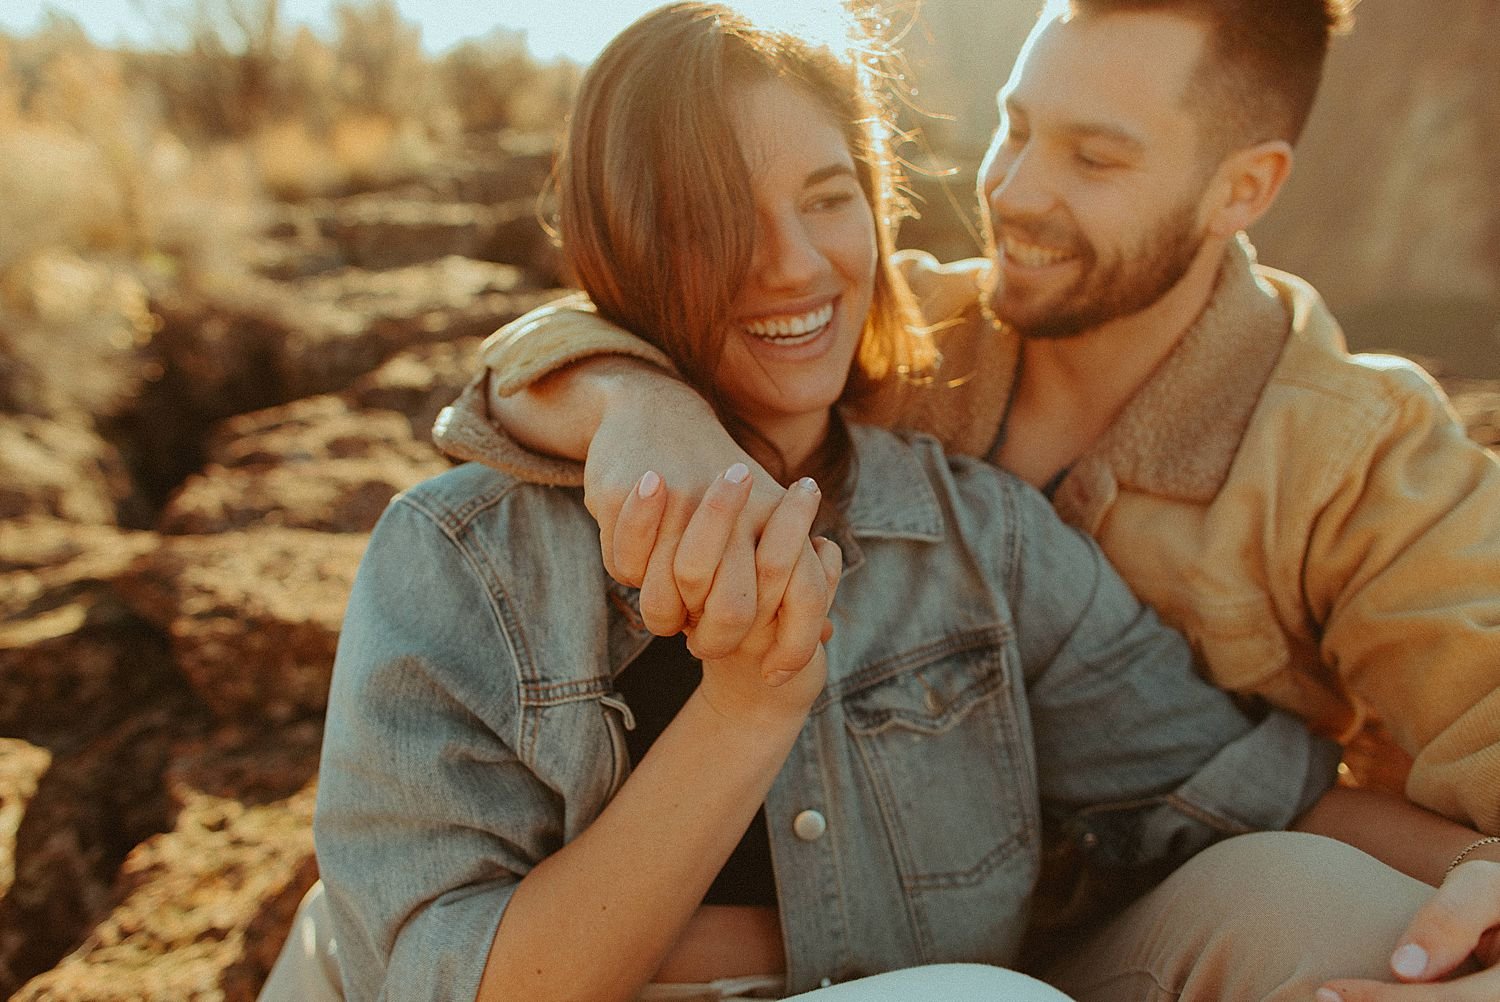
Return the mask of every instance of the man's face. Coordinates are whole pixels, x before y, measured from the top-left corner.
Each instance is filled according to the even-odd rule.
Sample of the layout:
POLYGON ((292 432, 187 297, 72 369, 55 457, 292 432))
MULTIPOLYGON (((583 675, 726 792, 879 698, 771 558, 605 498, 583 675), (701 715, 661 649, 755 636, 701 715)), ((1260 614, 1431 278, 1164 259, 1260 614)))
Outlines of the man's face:
POLYGON ((1203 26, 1172 14, 1131 12, 1046 20, 1035 30, 1000 95, 1001 121, 980 173, 981 204, 988 213, 995 271, 990 305, 998 318, 1028 337, 1070 337, 1150 307, 1180 280, 1203 245, 1202 199, 1211 168, 1199 149, 1199 122, 1183 103, 1187 85, 1207 40, 1203 26))

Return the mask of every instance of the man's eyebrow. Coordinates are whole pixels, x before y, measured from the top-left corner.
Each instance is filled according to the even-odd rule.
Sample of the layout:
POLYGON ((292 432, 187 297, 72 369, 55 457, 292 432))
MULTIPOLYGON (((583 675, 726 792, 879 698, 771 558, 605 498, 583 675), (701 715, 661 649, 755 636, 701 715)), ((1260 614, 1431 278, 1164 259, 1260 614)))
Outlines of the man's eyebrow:
POLYGON ((837 176, 846 176, 857 179, 854 171, 851 165, 844 163, 835 163, 815 170, 808 175, 804 182, 804 188, 812 188, 837 176))
MULTIPOLYGON (((1064 124, 1059 131, 1078 139, 1098 138, 1124 146, 1132 153, 1142 153, 1146 147, 1145 141, 1133 132, 1121 126, 1103 122, 1078 121, 1064 124)), ((1006 96, 1001 99, 1002 108, 1010 114, 1028 115, 1025 106, 1011 96, 1006 96)))

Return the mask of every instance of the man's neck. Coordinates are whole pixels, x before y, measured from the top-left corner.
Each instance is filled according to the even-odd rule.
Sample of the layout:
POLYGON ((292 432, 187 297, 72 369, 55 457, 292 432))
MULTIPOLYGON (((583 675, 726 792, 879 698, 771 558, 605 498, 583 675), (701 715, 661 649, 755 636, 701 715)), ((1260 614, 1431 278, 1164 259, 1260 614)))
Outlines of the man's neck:
POLYGON ((1119 413, 1201 316, 1213 293, 1225 250, 1221 241, 1205 245, 1184 277, 1154 304, 1139 312, 1113 320, 1073 337, 1061 339, 1025 339, 1022 348, 1024 358, 1010 413, 1005 441, 998 457, 1001 464, 1038 487, 1046 484, 1090 449, 1109 428, 1119 413))

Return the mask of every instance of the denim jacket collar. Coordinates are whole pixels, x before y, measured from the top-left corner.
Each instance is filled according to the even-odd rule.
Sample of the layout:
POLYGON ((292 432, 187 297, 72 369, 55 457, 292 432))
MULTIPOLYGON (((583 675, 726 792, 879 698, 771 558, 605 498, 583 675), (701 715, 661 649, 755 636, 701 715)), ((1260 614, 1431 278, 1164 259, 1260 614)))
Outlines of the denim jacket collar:
POLYGON ((944 538, 944 525, 940 507, 926 471, 914 451, 901 440, 863 425, 850 423, 849 428, 855 459, 852 473, 854 489, 842 512, 842 524, 831 527, 825 532, 841 549, 845 576, 864 564, 864 554, 858 540, 902 539, 920 542, 938 542, 944 538))

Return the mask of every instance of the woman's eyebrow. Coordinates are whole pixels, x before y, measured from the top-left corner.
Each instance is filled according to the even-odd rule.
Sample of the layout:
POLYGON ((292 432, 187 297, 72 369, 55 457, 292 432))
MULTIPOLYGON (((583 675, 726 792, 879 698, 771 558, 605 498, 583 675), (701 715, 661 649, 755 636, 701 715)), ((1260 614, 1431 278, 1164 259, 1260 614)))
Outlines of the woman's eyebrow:
POLYGON ((844 176, 855 178, 855 174, 851 165, 844 163, 836 163, 818 169, 810 173, 804 181, 804 189, 816 186, 835 177, 844 176))

